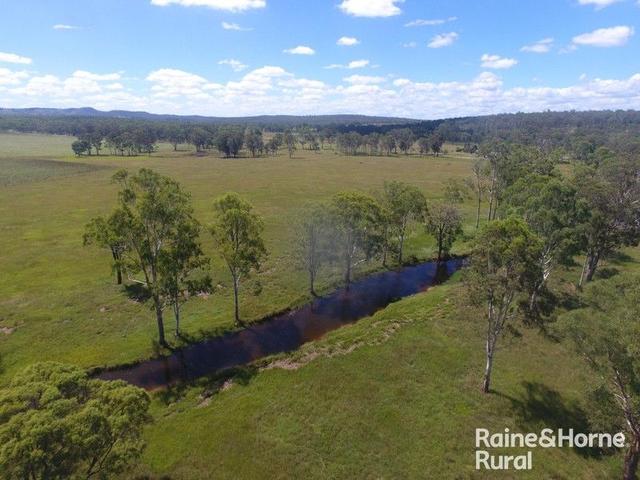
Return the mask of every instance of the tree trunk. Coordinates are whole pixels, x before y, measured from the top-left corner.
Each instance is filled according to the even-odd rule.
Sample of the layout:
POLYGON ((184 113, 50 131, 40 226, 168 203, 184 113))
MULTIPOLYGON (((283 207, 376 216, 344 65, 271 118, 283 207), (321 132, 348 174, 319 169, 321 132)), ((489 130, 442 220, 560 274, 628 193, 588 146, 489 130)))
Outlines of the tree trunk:
POLYGON ((637 480, 637 471, 638 465, 640 458, 640 443, 636 440, 630 445, 628 450, 625 455, 624 464, 624 469, 623 480, 637 480))
POLYGON ((478 195, 477 209, 476 222, 476 229, 480 228, 479 227, 480 216, 481 210, 481 197, 479 193, 478 195))
POLYGON ((163 312, 160 303, 160 299, 156 296, 153 297, 157 323, 158 329, 158 336, 159 344, 163 346, 167 346, 167 342, 166 342, 164 329, 163 318, 163 312))
POLYGON ((123 281, 122 276, 122 272, 120 267, 116 267, 116 273, 117 281, 117 285, 121 285, 123 281))
POLYGON ((399 243, 398 262, 400 266, 402 265, 403 261, 403 250, 404 238, 404 234, 401 234, 400 237, 399 243))
POLYGON ((584 262, 578 287, 582 287, 584 283, 589 282, 592 280, 597 268, 599 261, 599 253, 588 252, 584 262))
POLYGON ((346 267, 344 280, 347 287, 348 288, 351 282, 351 260, 352 259, 348 258, 346 263, 346 267))
POLYGON ((178 299, 174 299, 174 303, 173 307, 175 319, 175 334, 176 336, 180 336, 180 305, 178 301, 178 299))
POLYGON ((317 297, 315 290, 315 270, 314 272, 312 268, 310 271, 309 269, 309 290, 311 295, 315 297, 316 295, 317 297))
POLYGON ((239 279, 235 275, 233 279, 234 295, 234 316, 237 327, 238 326, 242 325, 241 324, 239 313, 239 300, 238 296, 239 284, 239 279))
POLYGON ((483 379, 482 390, 484 394, 489 393, 490 389, 491 376, 493 363, 494 346, 488 338, 486 345, 486 363, 484 375, 483 379))

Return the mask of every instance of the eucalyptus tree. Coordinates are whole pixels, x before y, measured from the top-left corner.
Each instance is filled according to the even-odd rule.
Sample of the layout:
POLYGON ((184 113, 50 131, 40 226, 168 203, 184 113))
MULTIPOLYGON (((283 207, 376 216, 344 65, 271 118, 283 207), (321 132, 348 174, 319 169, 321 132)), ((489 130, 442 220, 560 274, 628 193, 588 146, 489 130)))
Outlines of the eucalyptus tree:
POLYGON ((592 280, 600 261, 622 247, 637 245, 640 241, 640 159, 636 157, 624 157, 617 159, 611 159, 602 163, 599 167, 585 167, 580 169, 575 177, 575 182, 579 199, 585 203, 589 216, 582 228, 582 236, 585 258, 579 282, 580 286, 592 280))
POLYGON ((168 302, 166 286, 170 279, 177 274, 175 268, 178 263, 186 268, 201 257, 201 251, 195 237, 189 245, 184 240, 183 235, 186 230, 197 237, 198 223, 194 217, 190 197, 176 181, 148 169, 140 169, 137 174, 131 175, 125 170, 118 171, 113 177, 113 181, 119 185, 118 205, 111 217, 117 220, 112 225, 112 234, 122 244, 120 255, 116 263, 129 275, 131 280, 142 285, 149 295, 156 318, 159 344, 166 345, 163 316, 163 311, 168 302), (172 258, 177 254, 181 259, 172 258))
POLYGON ((251 129, 247 129, 244 139, 244 143, 249 151, 252 157, 255 157, 263 152, 264 148, 264 143, 261 131, 257 129, 253 128, 251 129))
POLYGON ((431 205, 427 214, 425 224, 427 232, 433 236, 436 240, 437 248, 437 259, 439 263, 444 257, 448 256, 452 246, 457 237, 462 234, 462 218, 460 212, 455 206, 445 203, 438 202, 431 205))
POLYGON ((478 159, 474 161, 472 168, 472 175, 465 179, 465 183, 474 194, 476 202, 476 221, 475 225, 477 230, 479 228, 481 212, 481 206, 486 194, 488 191, 489 184, 485 159, 478 159))
POLYGON ((472 302, 486 309, 485 319, 487 324, 485 344, 486 361, 481 391, 489 393, 492 371, 497 345, 507 326, 516 319, 519 305, 518 298, 523 294, 527 294, 540 276, 540 267, 539 260, 542 249, 541 242, 522 220, 515 217, 510 217, 503 220, 496 220, 485 225, 478 235, 470 257, 470 265, 465 271, 465 284, 472 302))
POLYGON ((0 470, 3 478, 62 480, 73 478, 120 478, 128 468, 138 460, 144 450, 143 427, 152 420, 149 413, 150 398, 145 391, 122 381, 103 381, 89 378, 85 370, 78 367, 51 362, 32 364, 18 374, 0 390, 0 470))
POLYGON ((336 245, 336 252, 343 265, 344 282, 347 286, 351 283, 353 268, 377 255, 381 249, 382 243, 381 229, 382 225, 382 212, 380 206, 371 196, 357 192, 342 192, 333 196, 330 204, 331 220, 333 225, 336 245))
POLYGON ((574 255, 579 252, 581 226, 587 217, 586 205, 578 199, 576 190, 570 183, 559 176, 529 174, 516 181, 505 193, 505 202, 509 210, 523 217, 530 229, 538 235, 542 242, 541 254, 539 258, 540 276, 533 286, 528 307, 533 311, 536 300, 551 274, 558 265, 572 265, 574 255))
POLYGON ((262 237, 263 223, 260 217, 253 213, 253 206, 236 193, 229 192, 219 197, 214 201, 214 210, 215 218, 210 230, 216 247, 219 254, 224 261, 232 278, 234 297, 234 317, 237 325, 241 324, 239 309, 239 290, 241 281, 249 277, 252 271, 258 271, 267 254, 262 237))
POLYGON ((116 211, 106 218, 101 216, 93 218, 85 227, 85 232, 83 236, 83 243, 85 246, 90 245, 96 245, 101 248, 108 249, 112 256, 112 268, 116 275, 116 284, 121 285, 123 281, 123 254, 126 248, 126 244, 125 239, 120 236, 119 227, 125 219, 122 215, 122 211, 116 211))
POLYGON ((293 133, 289 130, 288 130, 284 132, 283 137, 283 142, 286 146, 288 152, 289 158, 292 158, 294 153, 296 149, 296 139, 293 133))
POLYGON ((637 340, 640 336, 640 275, 625 274, 589 285, 582 298, 585 307, 563 314, 558 323, 558 329, 574 346, 589 368, 589 393, 586 411, 593 426, 601 431, 626 431, 627 449, 624 459, 623 479, 635 480, 640 459, 640 353, 637 340))
POLYGON ((409 226, 412 221, 422 221, 427 211, 427 204, 425 196, 417 187, 398 181, 385 182, 380 201, 381 205, 387 213, 387 217, 390 229, 389 234, 397 243, 398 264, 402 264, 404 247, 406 237, 409 226))
POLYGON ((332 225, 330 212, 328 206, 324 204, 318 204, 304 208, 298 217, 295 225, 296 241, 294 253, 299 263, 306 271, 309 277, 309 293, 315 296, 315 281, 322 266, 335 260, 335 241, 332 232, 332 225))
POLYGON ((161 256, 160 269, 163 273, 161 277, 161 291, 166 304, 170 305, 174 315, 176 336, 180 336, 181 307, 192 295, 210 293, 212 289, 211 277, 208 272, 209 260, 203 253, 199 239, 201 227, 197 221, 183 222, 176 230, 171 242, 168 246, 166 254, 161 256))

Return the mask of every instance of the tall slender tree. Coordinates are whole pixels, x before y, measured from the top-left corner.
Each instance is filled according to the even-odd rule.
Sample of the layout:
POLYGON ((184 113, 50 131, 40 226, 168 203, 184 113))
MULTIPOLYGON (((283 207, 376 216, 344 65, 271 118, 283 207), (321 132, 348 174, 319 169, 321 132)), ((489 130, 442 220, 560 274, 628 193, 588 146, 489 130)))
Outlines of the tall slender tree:
POLYGON ((214 242, 232 277, 234 296, 234 317, 237 325, 241 324, 239 309, 239 290, 241 281, 249 276, 251 272, 259 269, 267 254, 262 237, 263 222, 253 211, 253 206, 248 202, 235 193, 226 193, 215 200, 214 205, 215 220, 211 228, 211 232, 214 242))

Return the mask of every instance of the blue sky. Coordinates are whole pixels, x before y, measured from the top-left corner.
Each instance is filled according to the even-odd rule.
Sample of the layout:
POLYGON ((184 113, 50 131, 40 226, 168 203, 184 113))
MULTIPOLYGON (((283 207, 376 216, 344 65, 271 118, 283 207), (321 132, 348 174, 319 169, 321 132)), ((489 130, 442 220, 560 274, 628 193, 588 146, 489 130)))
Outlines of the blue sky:
POLYGON ((50 106, 55 107, 92 106, 101 109, 145 110, 160 113, 220 115, 357 113, 427 118, 519 111, 618 108, 640 108, 640 4, 638 0, 152 0, 3 0, 0 10, 0 107, 50 106))

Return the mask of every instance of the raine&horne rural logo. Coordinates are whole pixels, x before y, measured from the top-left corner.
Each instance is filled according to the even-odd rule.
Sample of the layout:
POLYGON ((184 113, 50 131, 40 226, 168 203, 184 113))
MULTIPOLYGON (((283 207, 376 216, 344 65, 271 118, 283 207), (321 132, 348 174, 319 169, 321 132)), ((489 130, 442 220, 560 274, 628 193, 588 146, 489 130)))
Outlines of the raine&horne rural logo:
POLYGON ((622 448, 626 446, 625 434, 621 432, 615 433, 577 433, 572 429, 562 429, 554 430, 550 428, 546 428, 537 433, 525 433, 511 432, 509 428, 505 428, 502 432, 493 433, 489 430, 484 428, 476 428, 475 435, 475 470, 533 470, 533 449, 540 448, 622 448), (495 449, 505 450, 510 448, 529 449, 525 452, 517 454, 495 454, 490 450, 495 449))

